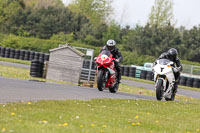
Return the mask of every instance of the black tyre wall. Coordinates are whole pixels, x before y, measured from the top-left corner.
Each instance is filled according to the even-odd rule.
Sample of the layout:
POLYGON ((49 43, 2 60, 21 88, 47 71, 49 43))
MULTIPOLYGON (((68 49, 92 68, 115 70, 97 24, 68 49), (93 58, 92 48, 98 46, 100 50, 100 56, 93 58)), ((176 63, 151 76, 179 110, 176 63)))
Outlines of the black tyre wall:
POLYGON ((45 54, 45 61, 49 61, 50 54, 49 56, 49 54, 45 54))
POLYGON ((14 58, 15 54, 15 49, 10 49, 10 54, 9 58, 14 58))
POLYGON ((30 71, 30 75, 33 77, 42 77, 43 75, 43 71, 44 63, 39 61, 40 60, 32 60, 31 63, 30 71))
POLYGON ((1 55, 0 56, 3 57, 5 56, 5 48, 3 47, 1 47, 1 55))
POLYGON ((196 77, 193 82, 193 87, 198 88, 200 88, 200 79, 196 79, 196 77))
POLYGON ((188 77, 186 82, 186 86, 191 87, 193 87, 193 84, 194 78, 190 78, 188 77))
POLYGON ((31 61, 34 60, 35 52, 31 51, 30 52, 29 60, 31 61))
POLYGON ((141 79, 146 79, 147 71, 143 70, 142 69, 140 76, 141 79))
POLYGON ((179 84, 185 86, 186 86, 187 77, 181 76, 180 77, 179 84))
POLYGON ((24 60, 25 54, 25 50, 20 50, 19 60, 20 58, 20 60, 24 60))
POLYGON ((146 77, 147 80, 151 80, 152 82, 154 75, 155 74, 151 71, 148 71, 146 77))
POLYGON ((29 60, 30 56, 30 51, 26 50, 28 51, 25 51, 25 55, 24 60, 29 60))
POLYGON ((136 68, 134 67, 130 67, 129 70, 129 77, 135 77, 136 75, 136 68))
POLYGON ((129 67, 128 66, 124 66, 124 76, 129 76, 129 67))
POLYGON ((3 57, 9 58, 10 56, 10 48, 5 48, 5 56, 3 57))
POLYGON ((124 66, 121 66, 121 71, 123 77, 124 75, 124 66))

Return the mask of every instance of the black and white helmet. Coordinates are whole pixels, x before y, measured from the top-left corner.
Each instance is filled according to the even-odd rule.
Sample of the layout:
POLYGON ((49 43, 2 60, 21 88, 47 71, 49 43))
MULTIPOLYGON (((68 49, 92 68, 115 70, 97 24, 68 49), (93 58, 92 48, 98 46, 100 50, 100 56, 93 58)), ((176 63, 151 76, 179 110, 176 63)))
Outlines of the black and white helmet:
POLYGON ((115 48, 116 42, 113 40, 108 40, 107 42, 107 46, 108 50, 113 50, 114 46, 115 48))
POLYGON ((178 53, 176 49, 174 48, 172 48, 168 50, 167 55, 169 59, 174 61, 175 60, 176 60, 178 53))

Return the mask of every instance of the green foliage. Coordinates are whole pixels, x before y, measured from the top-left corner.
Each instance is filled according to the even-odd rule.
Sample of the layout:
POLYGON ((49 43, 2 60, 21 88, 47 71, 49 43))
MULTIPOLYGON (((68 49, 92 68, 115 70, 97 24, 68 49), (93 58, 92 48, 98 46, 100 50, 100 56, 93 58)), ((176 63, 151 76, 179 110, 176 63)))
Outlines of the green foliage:
POLYGON ((14 35, 8 35, 6 36, 2 39, 0 41, 0 45, 4 47, 7 47, 17 49, 24 49, 36 51, 41 52, 49 52, 49 48, 50 49, 58 47, 59 44, 64 44, 64 42, 52 40, 47 40, 32 38, 19 37, 14 35))
POLYGON ((105 31, 103 34, 103 39, 102 39, 105 44, 107 41, 107 40, 112 39, 116 41, 117 43, 121 43, 120 36, 120 26, 115 24, 113 24, 109 26, 106 33, 105 31))
POLYGON ((112 12, 112 9, 111 4, 112 0, 73 0, 71 4, 69 6, 70 9, 75 12, 81 13, 86 16, 91 20, 92 24, 97 25, 103 22, 105 22, 106 18, 108 18, 112 12))
POLYGON ((24 0, 24 2, 27 7, 36 8, 48 8, 49 6, 58 7, 64 7, 64 5, 62 1, 63 0, 24 0))
POLYGON ((53 34, 53 35, 50 39, 50 40, 54 40, 61 41, 67 43, 73 42, 74 40, 74 34, 73 33, 69 34, 65 34, 62 32, 58 34, 53 34))
POLYGON ((172 0, 155 0, 155 4, 152 8, 149 18, 149 22, 151 26, 156 25, 159 27, 166 26, 170 23, 171 23, 171 22, 173 18, 173 5, 172 0))

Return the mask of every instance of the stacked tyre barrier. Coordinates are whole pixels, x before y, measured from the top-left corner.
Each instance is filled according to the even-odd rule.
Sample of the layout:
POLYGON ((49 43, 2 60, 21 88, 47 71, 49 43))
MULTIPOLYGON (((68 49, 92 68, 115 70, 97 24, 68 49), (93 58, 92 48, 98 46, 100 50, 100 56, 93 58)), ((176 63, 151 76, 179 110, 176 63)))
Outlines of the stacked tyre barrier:
POLYGON ((30 71, 30 75, 33 77, 43 77, 43 74, 44 62, 40 62, 39 60, 32 60, 31 63, 30 71))
POLYGON ((122 76, 126 76, 129 77, 129 67, 128 66, 124 66, 124 70, 123 74, 125 74, 122 76))
POLYGON ((1 46, 0 47, 0 55, 1 57, 17 59, 31 61, 31 65, 30 74, 32 77, 42 77, 43 73, 44 62, 47 61, 49 61, 49 54, 32 51, 26 50, 20 50, 9 48, 5 48, 1 46))
POLYGON ((129 67, 129 77, 135 77, 136 75, 136 68, 134 67, 129 67))
POLYGON ((180 76, 179 85, 191 87, 198 88, 200 88, 200 79, 196 78, 194 78, 188 77, 180 76))
POLYGON ((146 79, 147 71, 143 70, 141 70, 141 73, 140 78, 142 79, 146 79))
POLYGON ((34 60, 38 60, 42 62, 49 61, 49 54, 37 52, 26 50, 20 50, 9 48, 5 48, 1 46, 0 47, 0 57, 11 58, 17 59, 30 61, 34 60))

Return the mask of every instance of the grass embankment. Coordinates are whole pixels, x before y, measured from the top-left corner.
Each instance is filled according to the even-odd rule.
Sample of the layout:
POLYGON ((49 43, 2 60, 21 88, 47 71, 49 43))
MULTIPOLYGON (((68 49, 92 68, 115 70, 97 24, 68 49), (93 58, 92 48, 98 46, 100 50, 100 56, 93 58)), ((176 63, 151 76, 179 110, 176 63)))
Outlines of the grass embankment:
POLYGON ((18 60, 16 59, 8 58, 0 57, 0 61, 10 62, 13 63, 17 63, 21 64, 30 65, 31 63, 31 61, 18 60))
POLYGON ((0 76, 5 77, 11 78, 22 79, 27 80, 31 80, 50 82, 58 83, 67 84, 78 85, 74 83, 70 83, 61 81, 56 81, 48 80, 41 78, 39 78, 31 77, 29 73, 30 73, 30 69, 21 68, 9 66, 0 65, 0 76))
POLYGON ((200 132, 200 111, 200 103, 169 102, 164 102, 136 100, 126 100, 97 99, 89 101, 76 101, 72 100, 64 101, 45 101, 22 103, 15 103, 0 105, 0 114, 1 118, 0 123, 0 129, 2 132, 29 133, 79 133, 92 133, 96 132, 98 133, 102 132, 109 133, 123 133, 121 132, 128 133, 165 133, 163 132, 172 133, 196 133, 200 132))

